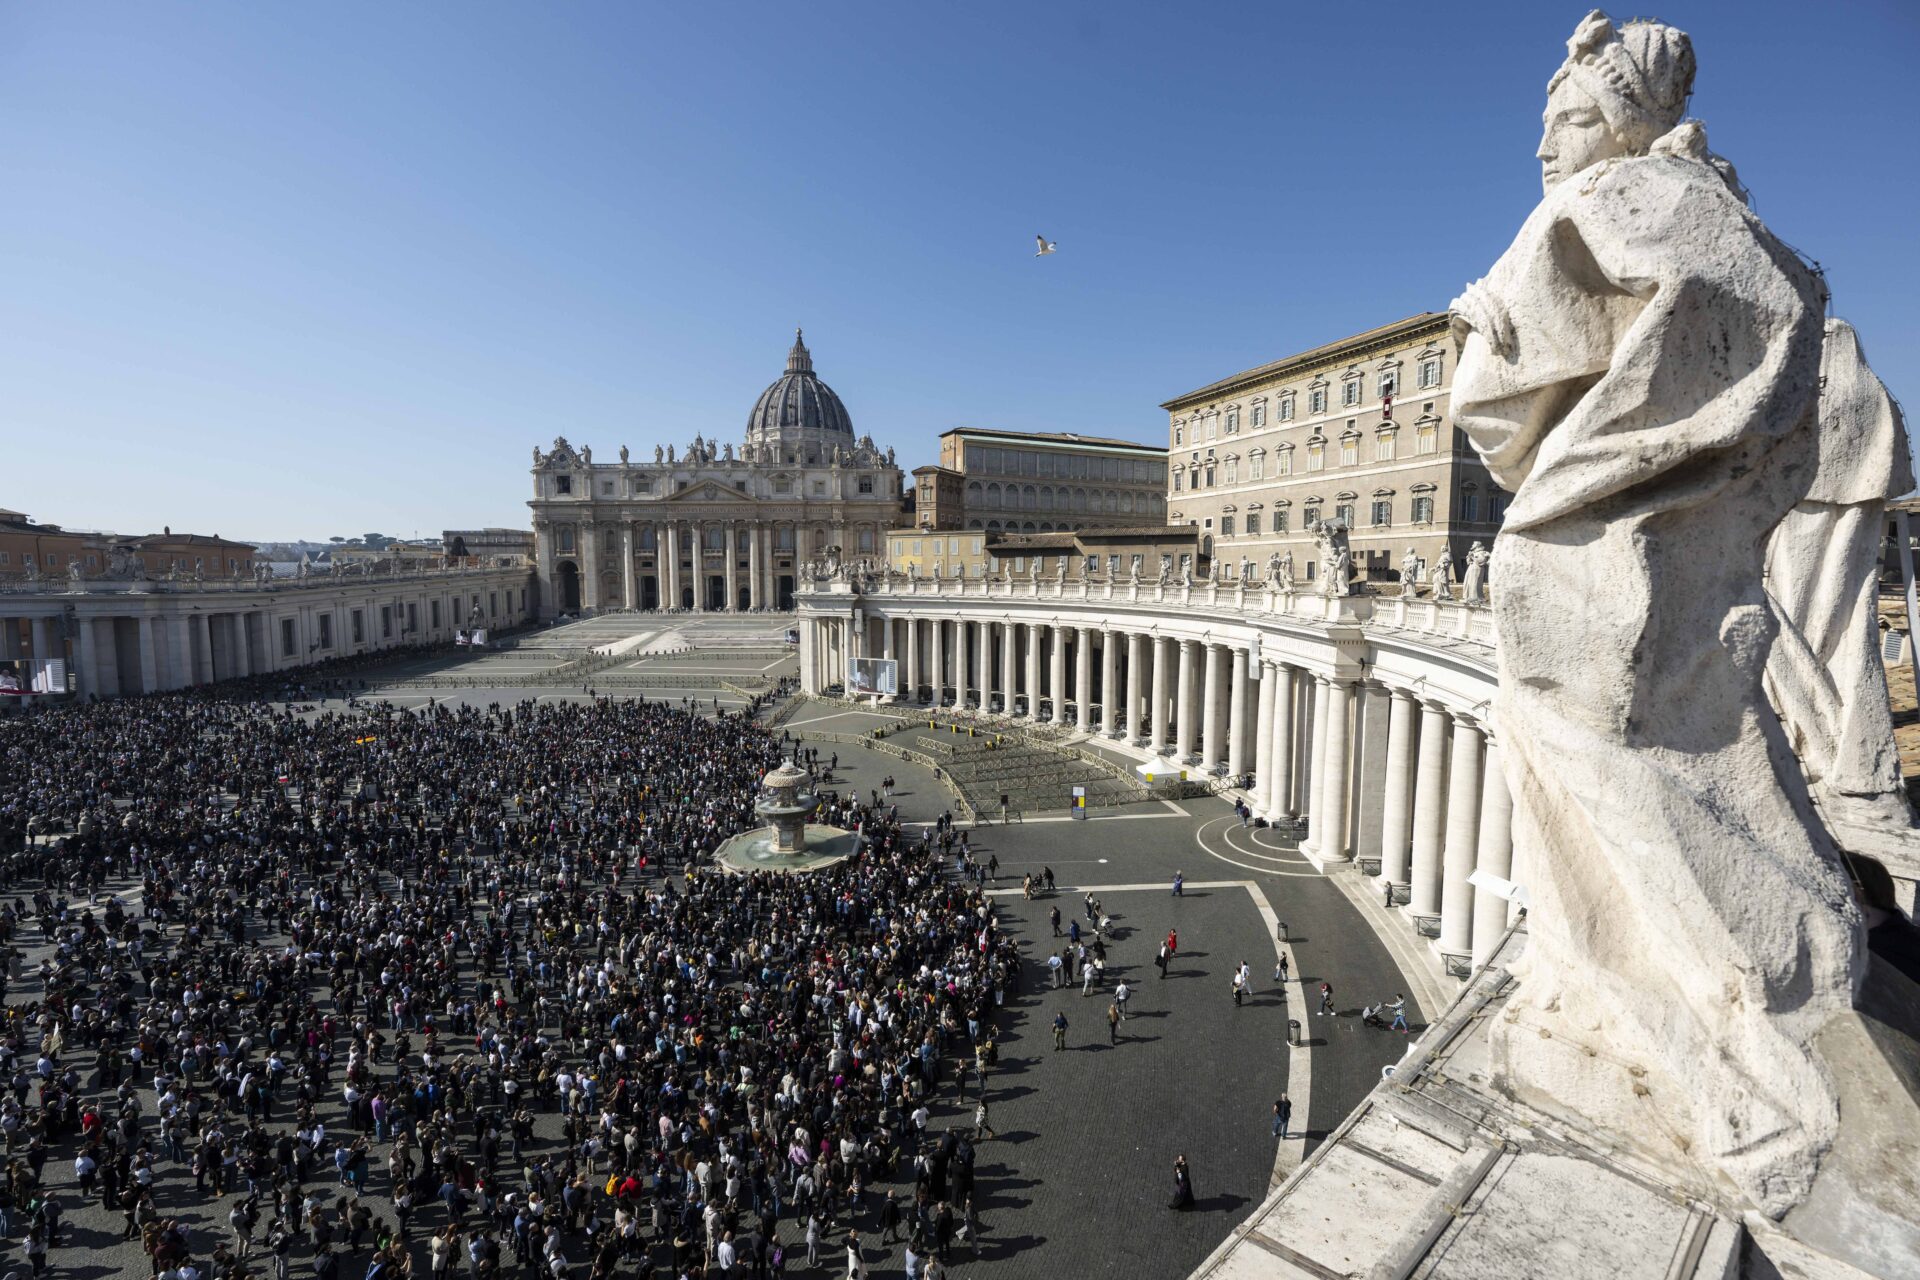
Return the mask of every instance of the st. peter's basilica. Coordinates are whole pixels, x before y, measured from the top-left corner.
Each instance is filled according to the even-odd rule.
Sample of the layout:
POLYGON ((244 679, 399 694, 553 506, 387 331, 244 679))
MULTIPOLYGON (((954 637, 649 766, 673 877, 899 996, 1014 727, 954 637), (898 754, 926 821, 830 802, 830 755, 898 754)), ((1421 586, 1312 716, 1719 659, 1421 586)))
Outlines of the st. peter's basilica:
POLYGON ((891 451, 877 449, 870 436, 856 437, 843 401, 814 372, 811 355, 797 331, 783 374, 761 394, 750 413, 742 446, 697 436, 683 451, 655 444, 652 460, 633 460, 623 444, 617 462, 594 462, 591 447, 576 448, 560 437, 549 451, 534 450, 532 509, 542 618, 587 609, 739 610, 793 607, 796 566, 812 558, 877 556, 885 550, 884 530, 899 522, 903 478, 891 451))

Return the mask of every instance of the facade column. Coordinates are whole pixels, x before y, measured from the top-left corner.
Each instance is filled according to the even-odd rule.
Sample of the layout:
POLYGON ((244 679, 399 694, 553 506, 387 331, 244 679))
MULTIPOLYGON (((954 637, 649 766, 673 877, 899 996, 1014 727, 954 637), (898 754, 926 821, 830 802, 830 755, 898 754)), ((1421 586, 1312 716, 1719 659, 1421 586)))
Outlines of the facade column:
MULTIPOLYGON (((601 528, 597 522, 587 521, 582 524, 582 540, 580 544, 582 567, 582 608, 602 608, 608 603, 601 596, 600 582, 601 528)), ((370 625, 367 636, 370 649, 373 641, 372 630, 370 625)))
POLYGON ((1082 732, 1091 733, 1095 730, 1092 721, 1093 695, 1092 641, 1093 629, 1083 626, 1077 630, 1075 658, 1075 691, 1077 702, 1076 712, 1077 726, 1082 732))
POLYGON ((1273 685, 1273 746, 1269 770, 1267 815, 1270 822, 1295 813, 1293 785, 1294 765, 1296 750, 1297 718, 1295 712, 1297 685, 1294 668, 1284 663, 1274 663, 1271 674, 1273 685))
POLYGON ((1408 884, 1414 780, 1415 702, 1410 693, 1397 689, 1390 692, 1389 722, 1384 784, 1381 809, 1381 878, 1403 892, 1408 884))
MULTIPOLYGON (((190 687, 195 681, 193 668, 190 660, 189 629, 185 616, 177 615, 167 621, 168 631, 167 636, 169 655, 169 688, 190 687)), ((339 654, 344 650, 344 638, 336 612, 333 621, 333 647, 327 656, 339 654)), ((299 659, 304 662, 313 660, 314 654, 310 652, 299 659)))
POLYGON ((622 578, 624 593, 624 608, 635 611, 639 606, 636 577, 634 526, 631 520, 624 520, 622 524, 623 568, 622 578))
POLYGON ((763 544, 767 530, 762 522, 756 521, 751 524, 749 534, 749 608, 757 610, 767 606, 767 595, 765 578, 766 568, 766 559, 763 553, 763 544))
POLYGON ((1438 917, 1441 911, 1441 866, 1443 822, 1445 815, 1449 714, 1438 704, 1426 704, 1422 711, 1413 807, 1413 839, 1411 853, 1411 885, 1408 912, 1416 917, 1438 917))
POLYGON ((1154 636, 1151 641, 1153 652, 1153 705, 1148 719, 1152 722, 1151 734, 1146 746, 1157 757, 1167 755, 1167 687, 1171 673, 1167 668, 1173 660, 1173 641, 1163 636, 1154 636))
POLYGON ((1353 682, 1338 677, 1328 680, 1325 729, 1322 736, 1321 779, 1316 785, 1318 795, 1316 806, 1319 832, 1314 844, 1319 858, 1326 862, 1347 861, 1351 856, 1348 816, 1351 743, 1350 725, 1353 682))
POLYGON ((1247 649, 1236 645, 1232 651, 1231 680, 1228 709, 1229 721, 1227 733, 1228 740, 1227 771, 1233 777, 1238 778, 1247 772, 1247 766, 1249 653, 1247 649))
POLYGON ((140 616, 138 620, 138 648, 142 693, 149 694, 159 691, 155 649, 154 620, 151 616, 140 616))
MULTIPOLYGON (((1490 734, 1484 738, 1485 751, 1476 870, 1507 881, 1512 878, 1511 794, 1503 771, 1500 746, 1490 734)), ((1471 941, 1473 966, 1477 969, 1490 961, 1508 926, 1509 902, 1487 888, 1475 887, 1471 941)))
POLYGON ((1140 729, 1144 701, 1142 687, 1146 662, 1147 637, 1141 632, 1128 632, 1127 637, 1127 659, 1125 677, 1126 688, 1125 693, 1124 720, 1121 730, 1122 741, 1139 742, 1144 739, 1140 729))
POLYGON ((1185 640, 1179 642, 1179 660, 1175 714, 1176 760, 1183 768, 1193 754, 1195 721, 1194 693, 1197 641, 1185 640))
POLYGON ((681 603, 678 585, 678 529, 677 522, 669 520, 660 524, 656 536, 656 565, 662 596, 661 607, 665 609, 677 609, 681 603))
POLYGON ((99 651, 95 629, 95 618, 81 615, 78 619, 79 639, 78 657, 79 667, 77 686, 79 692, 87 698, 92 699, 106 696, 99 676, 99 651))
POLYGON ((1019 691, 1021 675, 1023 670, 1020 653, 1021 624, 1006 618, 999 624, 1000 646, 1000 677, 1001 715, 1011 718, 1015 715, 1015 699, 1019 691))
POLYGON ((1267 818, 1273 806, 1272 783, 1275 723, 1276 719, 1274 698, 1279 682, 1275 663, 1263 660, 1261 677, 1258 688, 1254 744, 1254 775, 1251 804, 1257 815, 1267 818))
POLYGON ((707 612, 706 593, 705 536, 707 521, 694 521, 690 528, 690 534, 693 587, 693 612, 702 613, 707 612))
POLYGON ((802 618, 798 629, 800 638, 799 651, 799 666, 803 692, 819 693, 819 684, 815 652, 817 648, 816 635, 816 624, 813 619, 802 618))
POLYGON ((933 687, 933 706, 945 706, 943 699, 947 685, 947 620, 943 618, 928 618, 934 631, 930 649, 933 656, 933 678, 929 682, 933 687))
POLYGON ((1482 766, 1481 729, 1470 717, 1456 714, 1452 732, 1445 842, 1443 860, 1440 950, 1444 956, 1465 956, 1471 955, 1475 890, 1470 881, 1478 854, 1482 766))
POLYGON ((52 619, 44 617, 35 617, 31 621, 32 656, 37 660, 43 660, 65 655, 55 653, 52 619))
POLYGON ((725 550, 723 569, 725 596, 723 612, 733 612, 738 609, 737 556, 738 526, 736 521, 729 519, 722 524, 725 550))
POLYGON ((1106 737, 1117 736, 1121 715, 1121 697, 1119 663, 1120 632, 1108 627, 1102 632, 1101 655, 1102 659, 1100 689, 1102 712, 1100 731, 1106 737))

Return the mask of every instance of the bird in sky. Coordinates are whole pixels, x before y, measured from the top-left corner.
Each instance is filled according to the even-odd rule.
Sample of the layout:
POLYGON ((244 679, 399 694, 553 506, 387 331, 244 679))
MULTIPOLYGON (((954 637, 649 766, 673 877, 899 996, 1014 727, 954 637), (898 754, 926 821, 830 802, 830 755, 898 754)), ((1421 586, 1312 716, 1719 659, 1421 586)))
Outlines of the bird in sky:
POLYGON ((1036 235, 1037 251, 1035 256, 1044 256, 1054 253, 1057 247, 1055 243, 1047 240, 1043 235, 1036 235))

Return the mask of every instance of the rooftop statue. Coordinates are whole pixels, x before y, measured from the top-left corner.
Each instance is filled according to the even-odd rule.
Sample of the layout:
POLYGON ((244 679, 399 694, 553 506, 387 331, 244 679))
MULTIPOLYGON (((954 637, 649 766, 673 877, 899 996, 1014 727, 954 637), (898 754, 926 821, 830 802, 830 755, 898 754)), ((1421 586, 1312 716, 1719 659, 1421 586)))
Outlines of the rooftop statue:
POLYGON ((1414 599, 1417 593, 1420 560, 1415 548, 1410 546, 1401 561, 1401 578, 1399 595, 1403 599, 1414 599))
MULTIPOLYGON (((1751 212, 1729 164, 1706 150, 1704 129, 1681 120, 1696 70, 1689 37, 1656 21, 1615 25, 1597 10, 1580 23, 1549 89, 1540 149, 1545 196, 1499 261, 1450 307, 1461 352, 1453 393, 1456 420, 1513 502, 1493 550, 1501 682, 1493 710, 1512 796, 1516 866, 1532 897, 1519 987, 1493 1037, 1495 1080, 1525 1102, 1580 1119, 1714 1199, 1769 1217, 1835 1255, 1873 1251, 1873 1274, 1920 1274, 1920 1225, 1881 1152, 1919 1132, 1909 1086, 1895 1086, 1852 1006, 1869 972, 1861 911, 1762 684, 1784 615, 1810 639, 1819 596, 1846 593, 1826 565, 1854 554, 1848 515, 1867 490, 1884 497, 1886 470, 1855 492, 1844 457, 1824 453, 1818 424, 1825 296, 1816 275, 1751 212), (1761 576, 1770 534, 1794 513, 1773 554, 1795 562, 1771 603, 1761 576), (1792 1212, 1837 1183, 1817 1221, 1792 1212)), ((1891 433, 1878 427, 1860 435, 1883 449, 1891 433)))

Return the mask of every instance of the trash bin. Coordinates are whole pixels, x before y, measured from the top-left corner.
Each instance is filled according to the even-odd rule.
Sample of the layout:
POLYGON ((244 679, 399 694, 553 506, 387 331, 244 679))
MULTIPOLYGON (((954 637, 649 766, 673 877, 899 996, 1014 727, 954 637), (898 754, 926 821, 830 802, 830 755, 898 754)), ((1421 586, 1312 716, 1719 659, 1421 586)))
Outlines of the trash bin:
POLYGON ((1290 1044, 1296 1047, 1301 1045, 1301 1025, 1298 1019, 1288 1019, 1288 1032, 1290 1044))

